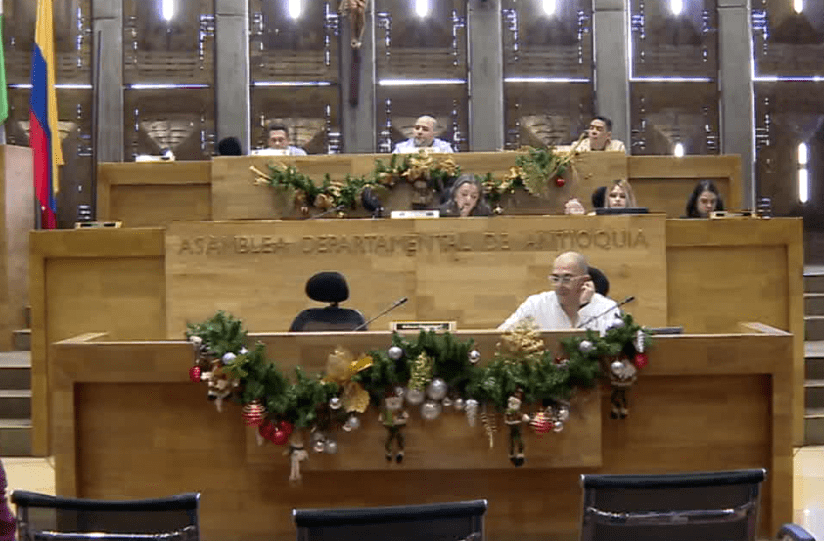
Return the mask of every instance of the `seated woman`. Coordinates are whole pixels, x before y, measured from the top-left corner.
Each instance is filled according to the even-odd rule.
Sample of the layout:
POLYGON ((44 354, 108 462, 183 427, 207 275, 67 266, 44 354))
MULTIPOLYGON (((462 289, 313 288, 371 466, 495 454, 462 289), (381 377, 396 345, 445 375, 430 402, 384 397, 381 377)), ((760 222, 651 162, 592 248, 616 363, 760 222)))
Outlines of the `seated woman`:
POLYGON ((290 327, 289 332, 332 331, 343 331, 366 330, 364 317, 358 310, 340 308, 338 304, 348 299, 349 295, 348 286, 343 275, 337 272, 320 272, 312 276, 307 282, 305 290, 307 295, 313 300, 320 302, 330 303, 328 307, 303 310, 297 315, 290 327))
POLYGON ((724 211, 724 205, 717 188, 713 182, 705 179, 700 181, 695 187, 687 202, 686 209, 686 218, 708 218, 713 211, 724 211))
POLYGON ((470 174, 462 174, 455 182, 450 190, 449 200, 441 206, 440 211, 442 216, 456 217, 479 216, 490 216, 491 210, 484 197, 482 188, 479 182, 475 180, 474 176, 470 174))
MULTIPOLYGON (((615 180, 608 190, 604 187, 597 189, 592 195, 593 206, 596 208, 602 207, 609 208, 632 208, 638 206, 631 186, 627 180, 619 179, 621 180, 615 180)), ((565 214, 585 214, 585 210, 582 203, 576 198, 573 198, 565 204, 565 214)))

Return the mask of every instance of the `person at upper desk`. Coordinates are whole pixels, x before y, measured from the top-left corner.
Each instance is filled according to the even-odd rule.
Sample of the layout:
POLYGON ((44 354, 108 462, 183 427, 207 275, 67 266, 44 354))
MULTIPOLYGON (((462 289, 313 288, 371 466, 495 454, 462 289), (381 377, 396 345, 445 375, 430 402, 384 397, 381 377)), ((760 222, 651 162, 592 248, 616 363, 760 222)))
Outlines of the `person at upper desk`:
POLYGON ((306 156, 307 154, 304 150, 291 144, 288 129, 285 125, 279 124, 271 124, 267 130, 268 138, 267 140, 268 148, 253 151, 253 155, 273 156, 278 155, 301 156, 306 156))
POLYGON ((431 116, 422 116, 417 119, 413 128, 413 137, 397 144, 393 150, 393 153, 415 153, 422 149, 427 149, 433 152, 440 153, 453 153, 453 149, 448 142, 435 137, 436 119, 431 116))
POLYGON ((541 330, 558 330, 582 328, 605 333, 612 321, 621 313, 615 302, 595 292, 589 298, 588 302, 582 306, 584 285, 591 281, 588 264, 584 256, 576 252, 566 252, 556 257, 549 279, 554 286, 554 291, 547 291, 528 297, 508 319, 498 327, 498 331, 511 329, 524 319, 531 318, 541 330))
POLYGON ((605 116, 597 116, 592 119, 587 130, 587 138, 583 140, 577 148, 579 152, 598 151, 613 151, 626 152, 626 148, 623 142, 612 138, 612 123, 611 119, 605 116))
POLYGON ((701 180, 695 187, 687 202, 686 209, 686 218, 708 218, 713 211, 724 211, 724 205, 717 188, 711 180, 701 180))
MULTIPOLYGON (((599 208, 598 202, 603 203, 599 206, 606 208, 632 208, 638 206, 631 186, 627 180, 619 179, 621 180, 615 180, 609 188, 604 188, 603 195, 599 197, 597 202, 595 192, 592 198, 595 208, 599 208)), ((576 198, 573 198, 565 204, 564 210, 565 214, 585 214, 585 210, 582 203, 576 198)), ((595 191, 599 192, 600 188, 595 191)))
POLYGON ((488 216, 492 213, 483 195, 483 190, 472 174, 462 174, 455 182, 450 190, 448 190, 449 198, 440 208, 441 216, 450 217, 488 216))

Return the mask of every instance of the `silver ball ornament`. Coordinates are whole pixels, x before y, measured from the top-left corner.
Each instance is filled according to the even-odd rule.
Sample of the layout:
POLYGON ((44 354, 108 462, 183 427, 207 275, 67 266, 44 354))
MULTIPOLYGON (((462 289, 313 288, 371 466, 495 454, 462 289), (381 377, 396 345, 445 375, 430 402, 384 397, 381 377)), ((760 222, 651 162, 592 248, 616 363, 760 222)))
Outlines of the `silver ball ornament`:
POLYGON ((612 374, 617 375, 619 375, 623 370, 624 365, 621 361, 617 360, 616 360, 611 363, 610 367, 612 374))
POLYGON ((445 408, 450 407, 453 405, 453 400, 447 397, 445 397, 441 402, 443 407, 445 408))
POLYGON ((559 421, 564 422, 568 421, 568 420, 570 416, 570 412, 569 408, 565 406, 560 406, 562 407, 558 408, 557 415, 559 421))
POLYGON ((313 448, 314 452, 319 453, 321 453, 325 451, 326 447, 325 441, 321 440, 320 440, 313 442, 313 448))
POLYGON ((350 430, 356 430, 360 427, 361 423, 359 418, 355 416, 350 416, 346 423, 350 430))
POLYGON ((235 360, 236 359, 236 355, 232 352, 228 352, 223 355, 222 360, 223 364, 229 364, 235 360))
POLYGON ((327 440, 324 447, 324 451, 329 454, 336 454, 338 450, 338 445, 336 441, 332 440, 327 440))
POLYGON ((434 420, 440 415, 442 409, 440 403, 432 400, 428 400, 422 405, 421 410, 421 415, 424 419, 429 421, 434 420))
POLYGON ((332 410, 337 410, 341 408, 342 406, 342 400, 338 397, 334 397, 329 400, 329 405, 332 410))
POLYGON ((619 329, 624 327, 625 326, 625 322, 624 321, 620 316, 616 314, 616 318, 609 326, 610 329, 619 329))
POLYGON ((564 427, 564 423, 560 421, 555 421, 553 427, 553 431, 557 433, 561 432, 562 431, 564 427))
POLYGON ((433 400, 441 400, 446 396, 447 392, 447 384, 443 379, 439 378, 434 378, 429 384, 426 389, 426 393, 429 398, 433 400))
POLYGON ((242 347, 239 352, 242 355, 246 355, 248 353, 248 349, 244 347, 242 347))
POLYGON ((194 346, 198 346, 199 347, 202 343, 203 342, 201 337, 197 336, 190 336, 189 340, 194 346))
POLYGON ((322 442, 326 439, 323 433, 319 431, 314 431, 313 433, 312 431, 310 438, 313 444, 314 444, 318 442, 322 442))
POLYGON ((406 401, 411 405, 417 405, 421 404, 424 400, 425 396, 423 392, 417 389, 409 389, 406 393, 406 401))
POLYGON ((398 386, 394 388, 394 392, 395 396, 402 398, 405 396, 405 390, 402 386, 398 386))
POLYGON ((579 345, 579 350, 583 353, 587 353, 591 352, 594 348, 594 346, 591 342, 587 340, 583 340, 579 345))
POLYGON ((397 346, 393 346, 389 348, 387 353, 390 359, 394 361, 398 361, 402 358, 404 353, 402 348, 397 346))
POLYGON ((472 364, 476 364, 480 361, 481 357, 481 353, 480 352, 476 350, 472 350, 469 354, 469 359, 472 364))
POLYGON ((465 407, 465 403, 464 399, 460 398, 455 399, 453 405, 456 411, 462 411, 465 407))

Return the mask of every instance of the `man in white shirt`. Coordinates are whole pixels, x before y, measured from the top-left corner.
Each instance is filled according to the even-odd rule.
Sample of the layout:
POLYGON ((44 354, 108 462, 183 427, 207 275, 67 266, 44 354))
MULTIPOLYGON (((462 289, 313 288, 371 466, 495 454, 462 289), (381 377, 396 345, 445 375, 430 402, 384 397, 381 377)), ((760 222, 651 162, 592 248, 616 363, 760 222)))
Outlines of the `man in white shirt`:
POLYGON ((612 121, 608 117, 602 116, 597 116, 593 118, 587 131, 587 138, 578 145, 577 150, 581 152, 594 151, 614 151, 627 152, 624 143, 611 137, 612 121))
POLYGON ((620 313, 616 303, 591 289, 592 283, 588 271, 588 266, 584 256, 576 252, 566 252, 556 257, 549 280, 554 284, 555 290, 530 296, 498 329, 508 330, 514 327, 523 319, 532 318, 541 330, 558 330, 582 328, 597 331, 603 334, 620 313))
POLYGON ((440 153, 453 153, 453 149, 448 142, 434 137, 435 133, 436 119, 430 116, 422 116, 416 120, 413 130, 413 137, 397 144, 392 153, 415 153, 422 149, 427 149, 433 152, 440 153))
POLYGON ((256 150, 251 154, 256 155, 272 156, 279 155, 302 156, 308 155, 303 149, 291 145, 287 127, 280 124, 273 124, 268 127, 268 148, 256 150))

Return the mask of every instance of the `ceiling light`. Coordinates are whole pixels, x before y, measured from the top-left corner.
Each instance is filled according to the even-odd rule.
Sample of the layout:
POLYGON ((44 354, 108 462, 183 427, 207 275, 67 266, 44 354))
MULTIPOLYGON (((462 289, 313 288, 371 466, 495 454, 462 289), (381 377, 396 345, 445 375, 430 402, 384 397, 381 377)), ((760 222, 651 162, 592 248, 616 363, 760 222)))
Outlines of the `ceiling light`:
POLYGON ((429 13, 429 0, 415 0, 415 11, 419 18, 426 18, 429 13))
POLYGON ((296 20, 300 17, 302 9, 301 0, 288 0, 288 13, 290 17, 294 20, 296 20))
POLYGON ((174 6, 175 0, 161 0, 161 13, 164 20, 168 22, 174 17, 175 5, 174 6))
POLYGON ((685 151, 684 146, 683 144, 679 142, 674 145, 673 155, 676 157, 682 157, 685 155, 685 151))
POLYGON ((670 0, 670 9, 673 14, 677 16, 681 14, 683 10, 684 6, 683 4, 683 0, 670 0))
POLYGON ((557 5, 556 4, 556 0, 542 0, 542 5, 544 13, 548 16, 552 16, 555 14, 557 5))

